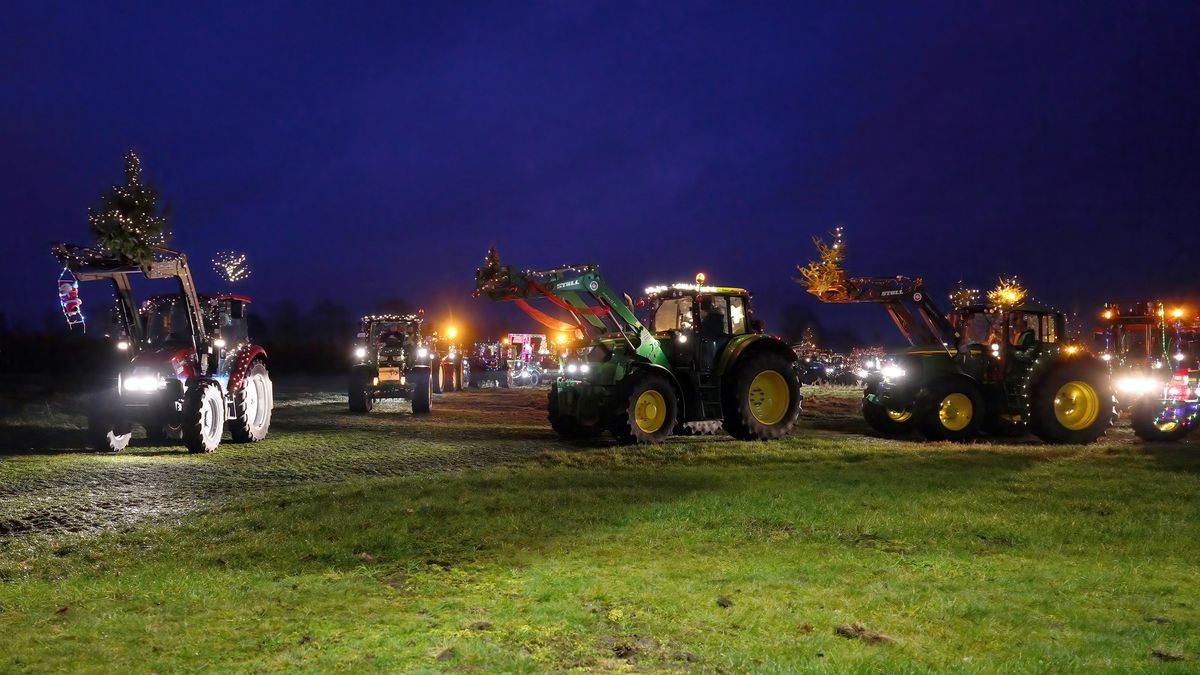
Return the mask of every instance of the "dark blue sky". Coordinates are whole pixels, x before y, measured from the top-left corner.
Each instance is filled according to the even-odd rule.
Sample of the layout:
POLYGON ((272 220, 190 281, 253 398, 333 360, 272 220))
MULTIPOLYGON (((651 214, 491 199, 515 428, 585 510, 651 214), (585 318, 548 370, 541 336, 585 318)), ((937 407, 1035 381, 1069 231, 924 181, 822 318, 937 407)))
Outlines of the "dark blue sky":
POLYGON ((1196 3, 615 3, 327 3, 69 4, 40 2, 8 6, 0 33, 0 181, 7 262, 0 267, 1 309, 10 321, 40 325, 47 311, 57 311, 48 242, 87 239, 85 211, 120 175, 124 148, 138 148, 147 173, 172 203, 177 244, 201 264, 203 286, 216 286, 206 262, 219 249, 248 252, 255 275, 239 288, 264 303, 332 297, 364 310, 381 297, 403 295, 433 311, 483 312, 527 327, 517 307, 490 308, 469 298, 474 268, 492 242, 509 262, 531 267, 592 260, 602 265, 620 288, 689 278, 702 269, 714 281, 751 287, 761 314, 777 326, 785 304, 799 302, 831 325, 887 326, 879 308, 820 306, 791 282, 795 264, 810 258, 810 237, 843 222, 849 237, 851 271, 866 274, 923 274, 939 293, 962 276, 980 286, 1001 272, 1020 275, 1039 297, 1070 309, 1115 296, 1129 299, 1196 290, 1200 252, 1200 6, 1196 3))

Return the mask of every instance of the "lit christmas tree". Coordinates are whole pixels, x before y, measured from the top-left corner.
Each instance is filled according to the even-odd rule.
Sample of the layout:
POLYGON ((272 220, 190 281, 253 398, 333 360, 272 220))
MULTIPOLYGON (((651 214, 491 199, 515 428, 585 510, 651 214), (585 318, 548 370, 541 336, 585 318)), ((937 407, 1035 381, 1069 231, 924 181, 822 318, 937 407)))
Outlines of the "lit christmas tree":
POLYGON ((125 170, 126 184, 114 186, 97 207, 88 210, 88 222, 97 244, 104 253, 144 266, 152 262, 155 249, 166 246, 169 235, 169 222, 167 214, 158 209, 158 192, 149 184, 142 182, 140 158, 131 149, 126 156, 125 170))

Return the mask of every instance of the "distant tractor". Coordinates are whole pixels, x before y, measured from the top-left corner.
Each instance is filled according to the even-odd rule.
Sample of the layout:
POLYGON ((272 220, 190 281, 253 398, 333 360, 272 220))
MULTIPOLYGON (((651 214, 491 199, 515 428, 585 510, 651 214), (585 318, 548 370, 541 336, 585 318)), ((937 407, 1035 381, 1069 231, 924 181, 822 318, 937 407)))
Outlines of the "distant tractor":
POLYGON ((521 272, 501 264, 494 249, 476 275, 476 293, 494 300, 511 300, 554 329, 589 336, 565 346, 585 349, 586 358, 566 364, 565 373, 552 383, 547 399, 550 425, 564 438, 593 437, 607 430, 623 443, 660 443, 674 433, 687 433, 719 423, 733 437, 746 440, 782 438, 792 429, 799 414, 801 399, 792 350, 780 340, 763 334, 763 324, 753 319, 749 294, 745 289, 707 286, 699 275, 695 284, 649 287, 641 305, 648 314, 647 324, 636 316, 632 299, 611 291, 594 265, 575 265, 540 271, 521 272), (574 317, 577 326, 555 321, 527 304, 526 298, 545 298, 574 317))
POLYGON ((469 359, 457 341, 457 329, 451 326, 442 333, 435 333, 429 336, 426 341, 430 350, 431 386, 433 393, 448 393, 462 390, 469 376, 469 359))
POLYGON ((181 440, 190 453, 206 453, 217 449, 227 425, 234 442, 256 442, 268 436, 273 406, 273 386, 268 372, 265 349, 250 340, 245 317, 249 298, 234 294, 197 295, 185 254, 165 249, 157 250, 154 261, 144 267, 106 255, 98 250, 67 244, 55 244, 52 253, 80 281, 109 281, 115 293, 114 322, 119 334, 116 344, 124 363, 113 377, 111 386, 93 396, 88 411, 88 443, 97 450, 117 452, 129 445, 133 423, 143 425, 150 441, 160 443, 181 440), (177 281, 178 293, 150 297, 138 306, 131 283, 136 278, 177 281))
POLYGON ((1115 303, 1107 303, 1100 314, 1100 322, 1094 333, 1095 347, 1112 372, 1119 402, 1123 408, 1132 408, 1142 397, 1158 398, 1179 369, 1197 368, 1200 355, 1200 320, 1187 314, 1183 308, 1155 301, 1122 306, 1115 303))
POLYGON ((509 360, 507 356, 507 346, 499 341, 490 342, 486 341, 475 343, 468 361, 468 380, 470 388, 480 388, 489 383, 501 388, 510 388, 512 381, 509 360))
POLYGON ((895 277, 847 277, 837 275, 809 284, 808 290, 824 302, 882 304, 912 348, 885 359, 881 368, 869 374, 862 403, 864 419, 875 431, 891 437, 918 429, 930 440, 967 441, 983 433, 1004 434, 1028 430, 1049 443, 1089 443, 1101 437, 1116 419, 1111 381, 1104 362, 1076 346, 1065 345, 1065 320, 1062 312, 1024 299, 1024 291, 1014 286, 991 292, 998 301, 964 303, 949 314, 939 309, 925 290, 921 278, 895 277))
POLYGON ((413 414, 430 413, 432 396, 431 359, 432 353, 422 337, 421 330, 423 319, 419 314, 383 314, 364 316, 361 320, 357 343, 354 349, 354 360, 348 378, 349 410, 354 413, 366 413, 372 410, 375 401, 388 398, 399 398, 410 400, 413 414))

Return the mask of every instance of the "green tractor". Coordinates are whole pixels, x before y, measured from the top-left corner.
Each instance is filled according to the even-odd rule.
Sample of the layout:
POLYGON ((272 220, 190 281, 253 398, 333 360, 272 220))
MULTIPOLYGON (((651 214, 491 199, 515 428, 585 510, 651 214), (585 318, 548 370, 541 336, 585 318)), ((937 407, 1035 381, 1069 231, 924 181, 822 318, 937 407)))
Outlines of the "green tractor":
POLYGON ((695 284, 651 287, 639 304, 649 316, 647 324, 636 316, 632 299, 611 291, 594 265, 575 265, 540 271, 517 271, 501 265, 494 248, 476 275, 476 294, 495 300, 511 300, 553 330, 588 337, 571 346, 587 355, 566 365, 563 375, 551 384, 548 400, 549 421, 556 432, 563 438, 591 438, 607 430, 624 443, 660 443, 674 433, 702 432, 720 426, 737 439, 775 439, 785 436, 795 424, 801 405, 800 385, 794 368, 795 354, 783 341, 763 334, 763 324, 753 319, 749 293, 743 289, 705 286, 701 275, 695 284), (540 297, 571 313, 576 325, 558 322, 529 305, 526 299, 540 297))
POLYGON ((1103 361, 1065 341, 1065 320, 1062 312, 1024 299, 1024 291, 1009 281, 989 294, 990 302, 969 301, 957 303, 953 312, 943 313, 926 293, 921 278, 893 277, 847 277, 837 274, 809 285, 808 291, 826 303, 881 303, 912 347, 888 358, 868 374, 862 406, 864 418, 873 429, 886 436, 897 436, 918 429, 930 440, 968 441, 983 432, 1006 435, 1030 431, 1047 443, 1089 443, 1104 435, 1116 418, 1111 380, 1103 361))

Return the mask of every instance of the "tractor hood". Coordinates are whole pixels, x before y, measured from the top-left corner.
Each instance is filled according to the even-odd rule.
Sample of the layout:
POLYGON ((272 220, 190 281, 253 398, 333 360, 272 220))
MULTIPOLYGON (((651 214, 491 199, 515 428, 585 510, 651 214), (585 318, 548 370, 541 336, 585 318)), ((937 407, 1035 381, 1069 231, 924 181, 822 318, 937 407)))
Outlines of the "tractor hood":
POLYGON ((130 361, 131 369, 135 369, 177 375, 192 375, 192 359, 193 351, 190 347, 178 346, 160 346, 141 349, 130 361))

